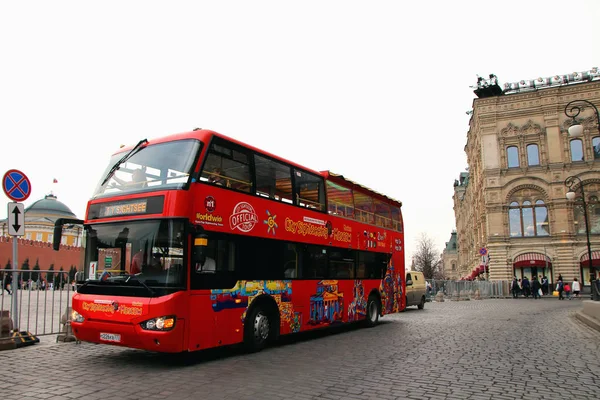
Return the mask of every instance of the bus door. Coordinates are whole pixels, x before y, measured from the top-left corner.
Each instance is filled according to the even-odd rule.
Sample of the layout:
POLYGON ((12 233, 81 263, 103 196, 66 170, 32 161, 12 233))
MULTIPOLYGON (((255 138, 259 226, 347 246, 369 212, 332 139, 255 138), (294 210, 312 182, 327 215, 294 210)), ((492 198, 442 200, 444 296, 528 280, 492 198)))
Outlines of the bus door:
POLYGON ((247 303, 237 282, 235 271, 235 242, 228 240, 209 236, 202 256, 193 260, 190 270, 190 328, 189 347, 191 351, 241 342, 243 335, 241 317, 247 303))

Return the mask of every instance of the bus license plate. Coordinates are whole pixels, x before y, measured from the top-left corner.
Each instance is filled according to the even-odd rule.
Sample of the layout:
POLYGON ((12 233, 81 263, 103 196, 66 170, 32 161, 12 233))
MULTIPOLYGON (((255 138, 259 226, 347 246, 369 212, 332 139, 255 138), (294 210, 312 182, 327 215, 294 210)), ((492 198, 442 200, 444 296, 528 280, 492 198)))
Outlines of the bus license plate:
POLYGON ((100 339, 105 341, 116 342, 120 342, 121 340, 121 336, 120 334, 104 333, 100 333, 100 339))

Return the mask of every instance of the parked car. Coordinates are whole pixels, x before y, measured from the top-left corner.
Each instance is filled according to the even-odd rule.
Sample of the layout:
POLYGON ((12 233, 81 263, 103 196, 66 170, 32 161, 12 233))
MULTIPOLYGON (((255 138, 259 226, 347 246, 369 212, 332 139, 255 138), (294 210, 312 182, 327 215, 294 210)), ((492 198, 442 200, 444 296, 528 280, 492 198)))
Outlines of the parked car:
POLYGON ((417 306, 419 310, 424 308, 426 300, 426 282, 424 276, 422 272, 414 271, 408 271, 406 275, 406 306, 417 306))

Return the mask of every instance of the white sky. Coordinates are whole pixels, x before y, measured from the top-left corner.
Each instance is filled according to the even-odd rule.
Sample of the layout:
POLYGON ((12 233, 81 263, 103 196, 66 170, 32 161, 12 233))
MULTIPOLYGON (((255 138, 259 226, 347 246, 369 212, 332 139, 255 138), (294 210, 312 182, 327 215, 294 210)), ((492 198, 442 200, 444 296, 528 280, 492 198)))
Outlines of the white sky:
MULTIPOLYGON (((111 154, 122 144, 132 145, 141 140, 189 130, 195 127, 212 129, 319 171, 328 169, 403 202, 408 266, 421 232, 432 237, 440 253, 455 224, 452 206, 453 182, 466 167, 466 137, 476 75, 497 74, 501 86, 509 82, 588 70, 600 64, 600 1, 419 1, 180 1, 53 1, 6 1, 0 4, 0 176, 10 169, 21 169, 32 181, 32 193, 25 207, 52 191, 82 219, 89 199, 111 154)), ((0 193, 0 218, 6 218, 7 197, 0 193)))

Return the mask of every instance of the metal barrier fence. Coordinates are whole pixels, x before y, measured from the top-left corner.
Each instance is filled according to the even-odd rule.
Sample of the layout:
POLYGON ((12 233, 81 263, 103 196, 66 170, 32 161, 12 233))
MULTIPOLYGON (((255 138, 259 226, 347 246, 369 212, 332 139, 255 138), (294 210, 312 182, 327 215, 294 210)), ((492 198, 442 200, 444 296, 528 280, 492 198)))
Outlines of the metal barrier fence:
POLYGON ((450 298, 455 296, 470 297, 476 296, 477 294, 482 298, 507 298, 512 297, 510 286, 512 281, 445 281, 433 280, 428 282, 431 284, 431 290, 429 293, 430 298, 432 301, 434 296, 441 292, 445 298, 450 298))
POLYGON ((41 270, 17 270, 19 280, 17 284, 12 283, 12 274, 15 270, 2 270, 3 274, 1 281, 2 285, 2 294, 0 298, 0 338, 10 336, 12 330, 26 331, 33 335, 38 336, 59 334, 65 330, 64 325, 69 316, 72 296, 74 292, 72 285, 69 281, 69 271, 41 270), (15 299, 16 301, 16 319, 15 315, 15 299))

